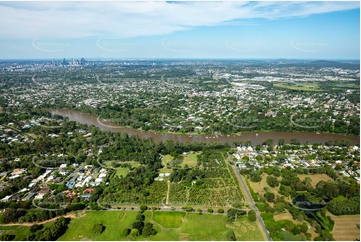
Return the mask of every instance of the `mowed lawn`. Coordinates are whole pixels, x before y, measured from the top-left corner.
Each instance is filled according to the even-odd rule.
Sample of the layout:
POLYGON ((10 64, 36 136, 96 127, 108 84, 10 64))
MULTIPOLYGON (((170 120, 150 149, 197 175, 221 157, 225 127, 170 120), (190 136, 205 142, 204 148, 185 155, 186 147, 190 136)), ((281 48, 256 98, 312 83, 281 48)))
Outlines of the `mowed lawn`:
POLYGON ((360 240, 360 229, 356 227, 358 226, 356 225, 360 224, 360 215, 345 215, 337 216, 330 214, 332 213, 327 212, 326 216, 331 216, 335 223, 333 230, 331 232, 335 240, 340 241, 353 241, 356 239, 360 240))
POLYGON ((183 168, 186 164, 190 167, 195 167, 197 164, 197 155, 201 153, 202 152, 198 152, 196 153, 191 153, 184 157, 183 163, 181 165, 183 168))
POLYGON ((116 174, 118 177, 122 177, 120 176, 126 177, 126 176, 129 172, 129 168, 117 168, 116 170, 116 174))
MULTIPOLYGON (((234 231, 238 240, 264 240, 257 226, 256 222, 249 222, 247 217, 238 218, 236 222, 232 223, 227 223, 227 216, 216 214, 206 214, 200 215, 197 213, 186 214, 185 212, 167 212, 157 211, 153 212, 154 226, 158 233, 154 236, 146 237, 142 235, 135 237, 130 235, 126 236, 121 235, 121 231, 125 228, 131 228, 139 211, 88 211, 84 217, 74 219, 70 222, 69 227, 65 234, 58 239, 62 241, 67 240, 71 241, 78 240, 109 241, 132 240, 150 240, 154 241, 199 240, 207 241, 214 240, 226 240, 226 233, 230 230, 234 231), (106 228, 102 234, 96 234, 92 232, 92 226, 98 223, 102 223, 106 228)), ((152 215, 152 211, 145 211, 146 218, 145 222, 149 222, 152 215)))
POLYGON ((253 241, 255 240, 262 241, 263 237, 258 229, 256 222, 249 222, 246 217, 239 218, 236 222, 229 224, 227 222, 227 217, 223 215, 211 214, 205 214, 201 215, 194 213, 187 215, 184 222, 181 227, 181 235, 183 239, 194 240, 208 241, 212 240, 223 241, 227 240, 226 235, 229 229, 235 232, 237 240, 242 240, 253 241))
POLYGON ((327 180, 333 181, 332 177, 331 179, 327 174, 300 174, 296 175, 301 179, 302 182, 305 178, 306 177, 310 177, 312 181, 311 180, 311 184, 313 187, 317 187, 315 186, 317 185, 319 181, 323 180, 324 181, 329 181, 327 180))
MULTIPOLYGON (((127 228, 132 228, 132 223, 135 222, 138 211, 87 211, 86 216, 76 219, 72 219, 67 230, 65 234, 58 239, 62 241, 71 240, 125 240, 121 234, 122 229, 127 228), (94 224, 98 224, 100 223, 105 226, 105 230, 100 234, 96 234, 92 232, 92 228, 94 224)), ((147 218, 150 218, 150 215, 146 215, 147 218)))
MULTIPOLYGON (((193 167, 197 165, 197 155, 201 153, 202 152, 199 152, 195 153, 189 153, 187 156, 183 157, 183 155, 180 155, 183 161, 182 162, 179 166, 183 167, 187 164, 189 167, 193 167)), ((170 174, 173 170, 172 169, 168 169, 166 165, 169 161, 169 164, 174 158, 174 157, 168 154, 169 155, 164 155, 162 161, 162 165, 164 166, 161 170, 160 168, 160 173, 165 173, 169 172, 170 174)))
POLYGON ((176 228, 180 227, 181 224, 184 217, 186 213, 184 212, 153 212, 153 220, 165 228, 176 228))
POLYGON ((293 83, 275 83, 274 86, 287 89, 296 90, 313 91, 319 91, 321 90, 317 82, 299 82, 295 83, 291 82, 293 83))

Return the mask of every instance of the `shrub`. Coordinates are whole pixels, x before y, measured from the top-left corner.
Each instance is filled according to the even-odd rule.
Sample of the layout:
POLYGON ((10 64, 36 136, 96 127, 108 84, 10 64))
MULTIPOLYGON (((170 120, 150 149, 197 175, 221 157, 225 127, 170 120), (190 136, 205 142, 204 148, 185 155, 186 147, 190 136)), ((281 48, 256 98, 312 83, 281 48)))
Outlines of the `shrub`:
POLYGON ((134 227, 131 231, 131 235, 134 236, 139 236, 140 234, 139 230, 135 228, 134 227))
POLYGON ((126 236, 128 236, 130 234, 131 230, 128 228, 124 228, 121 233, 121 235, 126 236))
POLYGON ((251 223, 252 222, 256 221, 256 214, 254 210, 250 210, 248 213, 248 219, 251 223))
POLYGON ((218 213, 224 213, 224 210, 221 208, 219 208, 218 211, 218 213))
POLYGON ((101 224, 94 224, 92 228, 92 231, 97 234, 101 234, 104 230, 104 226, 101 224))
POLYGON ((226 235, 227 240, 230 241, 236 241, 236 238, 234 232, 231 230, 229 230, 226 235))
POLYGON ((39 230, 43 229, 43 225, 41 224, 35 224, 30 227, 30 232, 34 233, 39 230))
POLYGON ((153 228, 153 224, 151 223, 146 223, 142 233, 143 235, 149 237, 147 236, 154 235, 158 232, 153 228))
POLYGON ((136 220, 140 221, 144 221, 145 219, 145 215, 141 214, 139 214, 136 216, 136 220))
POLYGON ((0 240, 3 241, 12 241, 15 237, 15 235, 11 234, 3 234, 0 236, 0 240))
POLYGON ((86 206, 85 204, 81 203, 77 203, 75 204, 71 204, 66 207, 67 210, 70 211, 83 210, 86 206))

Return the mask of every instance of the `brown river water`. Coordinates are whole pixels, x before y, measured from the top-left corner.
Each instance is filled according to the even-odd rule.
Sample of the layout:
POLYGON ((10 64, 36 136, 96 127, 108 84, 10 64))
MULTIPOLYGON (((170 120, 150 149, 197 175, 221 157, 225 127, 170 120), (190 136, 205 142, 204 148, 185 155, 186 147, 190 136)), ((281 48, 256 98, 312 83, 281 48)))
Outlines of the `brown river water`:
POLYGON ((76 121, 83 124, 94 125, 100 129, 105 131, 108 130, 114 132, 125 132, 130 135, 137 135, 142 138, 147 138, 151 137, 155 142, 169 140, 178 141, 182 143, 191 142, 213 142, 228 143, 231 145, 233 141, 244 141, 250 140, 253 145, 261 144, 264 141, 269 138, 273 139, 274 143, 276 143, 282 138, 288 141, 295 137, 299 142, 303 143, 307 142, 312 143, 323 143, 329 140, 349 140, 353 144, 360 144, 360 136, 347 136, 340 134, 332 134, 324 133, 318 134, 314 132, 244 132, 240 135, 205 135, 173 134, 164 134, 152 132, 138 130, 121 126, 110 122, 108 122, 103 119, 87 114, 72 110, 56 109, 49 109, 50 113, 68 117, 70 121, 76 121))

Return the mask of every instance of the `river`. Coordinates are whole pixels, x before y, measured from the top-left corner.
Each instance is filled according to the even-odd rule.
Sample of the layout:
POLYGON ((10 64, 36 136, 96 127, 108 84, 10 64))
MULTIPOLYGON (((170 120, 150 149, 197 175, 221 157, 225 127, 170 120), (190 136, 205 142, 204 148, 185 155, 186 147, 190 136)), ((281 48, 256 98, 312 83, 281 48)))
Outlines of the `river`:
POLYGON ((329 140, 349 140, 353 144, 360 144, 360 136, 347 136, 340 134, 331 134, 325 133, 317 134, 313 132, 244 132, 240 135, 223 135, 219 136, 211 135, 198 135, 176 134, 164 134, 138 130, 120 126, 114 123, 108 122, 103 119, 87 114, 72 110, 56 109, 50 109, 49 112, 54 115, 55 114, 68 117, 72 121, 76 121, 83 124, 94 125, 102 130, 108 130, 114 132, 125 132, 131 135, 137 135, 142 138, 147 138, 151 137, 155 142, 169 140, 178 141, 182 143, 190 142, 219 142, 232 144, 233 141, 245 141, 250 140, 253 145, 261 144, 264 141, 269 138, 273 139, 274 143, 276 143, 282 138, 289 142, 292 138, 296 138, 299 142, 303 143, 307 142, 312 143, 323 143, 329 140))

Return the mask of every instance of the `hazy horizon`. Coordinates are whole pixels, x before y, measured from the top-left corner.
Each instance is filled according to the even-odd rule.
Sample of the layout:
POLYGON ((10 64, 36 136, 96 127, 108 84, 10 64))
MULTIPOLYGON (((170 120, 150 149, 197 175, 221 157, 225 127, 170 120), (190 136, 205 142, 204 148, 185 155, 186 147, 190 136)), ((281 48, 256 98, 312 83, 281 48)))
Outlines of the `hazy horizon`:
POLYGON ((266 1, 254 2, 225 1, 221 2, 185 1, 154 1, 150 2, 0 2, 0 59, 67 59, 84 57, 86 59, 308 59, 347 60, 360 59, 360 3, 355 1, 343 2, 270 2, 266 1))

